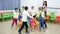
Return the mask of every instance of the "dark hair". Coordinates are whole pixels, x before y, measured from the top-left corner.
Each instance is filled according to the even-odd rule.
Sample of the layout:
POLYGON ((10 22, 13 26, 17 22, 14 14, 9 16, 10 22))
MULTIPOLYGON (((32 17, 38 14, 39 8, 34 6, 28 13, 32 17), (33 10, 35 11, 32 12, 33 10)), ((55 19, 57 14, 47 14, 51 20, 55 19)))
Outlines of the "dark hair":
POLYGON ((22 8, 25 8, 23 5, 22 8))
POLYGON ((18 8, 15 8, 15 10, 18 10, 18 8))
POLYGON ((19 10, 20 12, 20 9, 19 10))
POLYGON ((44 1, 43 6, 44 4, 47 8, 47 1, 44 1))
POLYGON ((42 6, 41 9, 44 9, 42 6))
POLYGON ((31 7, 34 8, 34 6, 31 7))
POLYGON ((25 10, 28 10, 28 8, 29 7, 25 6, 25 10))
POLYGON ((41 7, 37 8, 40 10, 41 10, 41 7))

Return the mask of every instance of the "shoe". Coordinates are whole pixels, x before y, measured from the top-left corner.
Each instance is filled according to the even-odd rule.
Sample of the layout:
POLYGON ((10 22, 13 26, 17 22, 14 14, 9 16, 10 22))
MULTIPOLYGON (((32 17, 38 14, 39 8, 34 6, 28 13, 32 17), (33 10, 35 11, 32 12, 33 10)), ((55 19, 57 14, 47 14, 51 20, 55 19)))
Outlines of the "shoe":
POLYGON ((22 34, 20 31, 19 34, 22 34))
POLYGON ((26 34, 29 34, 29 32, 26 32, 26 34))
POLYGON ((39 32, 42 32, 42 30, 39 30, 39 32))
POLYGON ((42 31, 45 32, 45 30, 42 31))
POLYGON ((22 33, 18 31, 19 34, 23 34, 22 33))

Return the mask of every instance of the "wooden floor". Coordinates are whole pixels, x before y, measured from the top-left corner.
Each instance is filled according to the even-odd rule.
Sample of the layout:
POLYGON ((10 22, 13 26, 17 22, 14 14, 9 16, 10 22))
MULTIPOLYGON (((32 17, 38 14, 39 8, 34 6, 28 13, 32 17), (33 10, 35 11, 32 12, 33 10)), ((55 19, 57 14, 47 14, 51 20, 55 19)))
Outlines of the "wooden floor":
MULTIPOLYGON (((11 24, 12 20, 10 20, 8 21, 0 22, 0 34, 19 34, 18 31, 18 29, 14 26, 13 30, 11 27, 11 24)), ((50 23, 46 24, 48 25, 48 27, 45 31, 45 32, 33 31, 29 33, 31 34, 60 34, 60 25, 50 23)), ((26 32, 22 31, 23 34, 26 34, 24 33, 26 32)))

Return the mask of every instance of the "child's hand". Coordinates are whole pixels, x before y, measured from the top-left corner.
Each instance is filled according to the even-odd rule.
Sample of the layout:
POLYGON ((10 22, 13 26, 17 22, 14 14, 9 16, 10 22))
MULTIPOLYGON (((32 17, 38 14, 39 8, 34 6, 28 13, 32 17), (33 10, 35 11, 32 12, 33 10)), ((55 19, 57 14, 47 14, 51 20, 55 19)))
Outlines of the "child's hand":
POLYGON ((45 19, 45 17, 42 18, 45 19))
POLYGON ((22 21, 22 18, 19 19, 22 21))

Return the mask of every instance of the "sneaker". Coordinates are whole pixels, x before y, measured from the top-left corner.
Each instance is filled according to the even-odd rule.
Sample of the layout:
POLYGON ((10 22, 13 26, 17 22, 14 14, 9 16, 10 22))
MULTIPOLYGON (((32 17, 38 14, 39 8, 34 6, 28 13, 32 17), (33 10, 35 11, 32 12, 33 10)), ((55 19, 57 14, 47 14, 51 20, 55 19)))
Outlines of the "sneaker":
POLYGON ((19 34, 22 34, 20 31, 19 34))
POLYGON ((45 30, 42 31, 45 32, 45 30))
POLYGON ((42 30, 39 30, 39 32, 42 32, 42 30))
POLYGON ((26 34, 29 34, 29 32, 26 32, 26 34))

